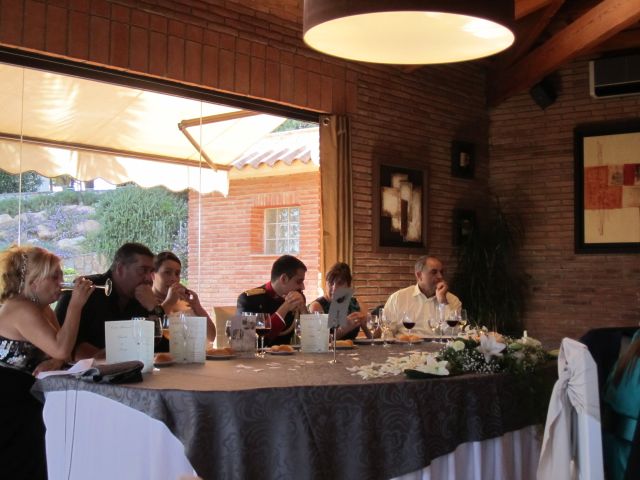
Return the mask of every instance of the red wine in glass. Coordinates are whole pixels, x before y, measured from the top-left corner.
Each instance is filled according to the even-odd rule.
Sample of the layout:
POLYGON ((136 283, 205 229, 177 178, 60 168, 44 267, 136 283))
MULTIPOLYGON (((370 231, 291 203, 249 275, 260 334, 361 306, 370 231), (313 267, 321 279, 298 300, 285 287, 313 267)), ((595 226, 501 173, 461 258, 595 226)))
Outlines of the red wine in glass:
POLYGON ((263 337, 270 332, 270 328, 260 327, 256 327, 256 332, 259 336, 263 337))
POLYGON ((454 328, 458 323, 458 319, 452 318, 454 319, 448 319, 446 322, 449 327, 454 328))
POLYGON ((407 330, 411 330, 415 325, 415 321, 403 321, 403 325, 407 330))

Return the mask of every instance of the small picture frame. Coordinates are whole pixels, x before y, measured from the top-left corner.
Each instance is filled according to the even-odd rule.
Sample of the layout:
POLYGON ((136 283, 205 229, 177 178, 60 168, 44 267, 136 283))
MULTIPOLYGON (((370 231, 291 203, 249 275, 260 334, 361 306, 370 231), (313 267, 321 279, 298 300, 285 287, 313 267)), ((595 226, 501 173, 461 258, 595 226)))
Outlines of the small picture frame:
POLYGON ((451 158, 452 162, 451 167, 451 172, 452 176, 460 178, 474 178, 475 164, 475 144, 469 142, 457 141, 453 141, 451 148, 451 158))
POLYGON ((474 210, 462 209, 453 209, 453 233, 452 237, 454 246, 460 246, 465 244, 477 226, 476 223, 476 213, 474 210))

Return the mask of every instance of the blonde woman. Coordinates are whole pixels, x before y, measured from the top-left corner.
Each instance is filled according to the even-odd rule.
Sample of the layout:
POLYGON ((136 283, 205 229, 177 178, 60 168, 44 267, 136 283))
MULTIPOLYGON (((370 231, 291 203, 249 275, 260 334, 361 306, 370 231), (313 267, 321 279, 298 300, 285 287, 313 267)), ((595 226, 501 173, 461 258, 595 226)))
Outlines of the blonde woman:
POLYGON ((46 479, 44 447, 44 427, 42 421, 42 407, 29 393, 35 375, 40 371, 57 368, 71 356, 78 330, 81 310, 95 286, 89 281, 81 278, 76 281, 64 326, 60 327, 49 305, 58 299, 61 292, 62 272, 59 258, 47 250, 37 247, 23 247, 13 246, 0 253, 0 350, 0 383, 2 390, 0 402, 0 463, 4 471, 12 472, 12 478, 46 479))

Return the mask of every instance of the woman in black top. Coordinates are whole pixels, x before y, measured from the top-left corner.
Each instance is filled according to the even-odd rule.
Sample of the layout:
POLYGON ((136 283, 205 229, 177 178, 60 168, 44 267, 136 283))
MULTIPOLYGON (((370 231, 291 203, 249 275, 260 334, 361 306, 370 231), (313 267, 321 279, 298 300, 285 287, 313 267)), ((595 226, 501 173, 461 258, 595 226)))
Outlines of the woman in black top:
MULTIPOLYGON (((328 313, 333 293, 339 288, 344 287, 351 287, 352 277, 349 265, 342 262, 338 262, 332 266, 325 276, 325 292, 323 296, 318 298, 311 303, 309 307, 309 312, 328 313)), ((371 336, 366 325, 366 321, 367 317, 366 312, 362 312, 357 300, 355 297, 351 297, 350 303, 348 308, 347 325, 338 327, 337 332, 337 339, 355 339, 361 327, 369 339, 371 336)))

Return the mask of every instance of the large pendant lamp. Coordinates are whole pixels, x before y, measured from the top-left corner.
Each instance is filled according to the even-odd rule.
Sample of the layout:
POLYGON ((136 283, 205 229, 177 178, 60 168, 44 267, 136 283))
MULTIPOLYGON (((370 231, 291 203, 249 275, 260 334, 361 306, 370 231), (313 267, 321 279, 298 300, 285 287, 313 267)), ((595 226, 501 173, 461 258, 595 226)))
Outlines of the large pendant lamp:
POLYGON ((514 18, 514 0, 304 0, 304 40, 310 47, 329 55, 358 61, 388 64, 431 64, 456 62, 476 59, 497 53, 509 47, 514 42, 514 35, 510 29, 514 18))

